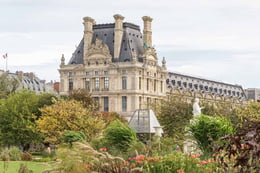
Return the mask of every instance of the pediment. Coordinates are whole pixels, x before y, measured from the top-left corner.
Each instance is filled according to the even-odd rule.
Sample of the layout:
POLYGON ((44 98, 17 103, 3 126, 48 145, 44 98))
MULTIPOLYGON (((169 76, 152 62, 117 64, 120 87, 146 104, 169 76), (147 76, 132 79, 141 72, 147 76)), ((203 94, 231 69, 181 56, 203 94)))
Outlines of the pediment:
POLYGON ((103 55, 103 57, 107 57, 112 58, 112 56, 111 55, 108 47, 107 44, 103 43, 102 40, 98 39, 97 40, 96 38, 95 43, 91 44, 91 45, 88 49, 87 54, 84 56, 90 57, 94 57, 92 56, 96 57, 96 55, 103 55))

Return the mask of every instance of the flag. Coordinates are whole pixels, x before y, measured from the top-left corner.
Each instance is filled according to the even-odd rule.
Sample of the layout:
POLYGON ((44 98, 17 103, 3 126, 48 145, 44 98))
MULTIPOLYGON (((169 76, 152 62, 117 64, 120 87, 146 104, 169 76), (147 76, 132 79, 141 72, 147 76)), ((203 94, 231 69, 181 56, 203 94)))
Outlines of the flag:
POLYGON ((5 59, 9 56, 8 55, 7 53, 3 55, 4 60, 5 59))

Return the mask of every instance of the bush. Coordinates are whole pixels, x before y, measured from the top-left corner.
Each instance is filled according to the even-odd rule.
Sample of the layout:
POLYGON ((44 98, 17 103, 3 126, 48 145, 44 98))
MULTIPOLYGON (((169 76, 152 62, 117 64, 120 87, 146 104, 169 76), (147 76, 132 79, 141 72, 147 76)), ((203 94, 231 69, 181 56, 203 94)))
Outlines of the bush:
POLYGON ((219 140, 219 138, 227 134, 233 134, 234 132, 233 128, 230 122, 226 119, 222 117, 212 117, 204 115, 201 115, 193 119, 189 126, 189 130, 197 142, 199 146, 199 148, 205 153, 203 154, 210 153, 213 151, 213 142, 215 142, 219 140))
POLYGON ((2 151, 0 157, 2 161, 9 161, 10 159, 9 152, 10 151, 6 149, 2 151))
POLYGON ((84 133, 77 131, 73 131, 65 130, 65 132, 63 133, 61 138, 63 142, 68 143, 69 143, 71 146, 73 142, 81 142, 86 140, 86 137, 84 133))
POLYGON ((32 155, 29 153, 23 153, 21 156, 22 161, 32 161, 32 155))
POLYGON ((11 147, 9 151, 10 160, 13 161, 17 161, 21 160, 22 151, 20 150, 18 149, 20 148, 15 147, 11 147))
POLYGON ((115 148, 116 149, 121 151, 126 152, 133 142, 137 140, 136 134, 134 130, 127 125, 117 120, 115 120, 104 130, 104 134, 105 142, 107 146, 114 146, 115 148))

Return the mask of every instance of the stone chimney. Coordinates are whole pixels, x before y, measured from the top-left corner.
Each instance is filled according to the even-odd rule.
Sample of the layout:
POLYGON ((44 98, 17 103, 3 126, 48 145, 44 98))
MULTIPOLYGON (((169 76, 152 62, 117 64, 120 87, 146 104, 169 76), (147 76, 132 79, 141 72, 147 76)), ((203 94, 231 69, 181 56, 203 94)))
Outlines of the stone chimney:
POLYGON ((123 23, 124 17, 118 14, 117 14, 113 16, 115 20, 114 37, 114 58, 119 58, 120 50, 121 50, 121 46, 123 35, 123 23))
POLYGON ((84 23, 84 58, 86 54, 87 54, 89 46, 91 45, 93 34, 93 25, 95 24, 95 20, 89 17, 84 17, 83 20, 84 20, 83 25, 84 23))
POLYGON ((145 43, 147 47, 152 47, 152 34, 151 23, 153 19, 151 17, 147 16, 143 16, 142 18, 144 23, 143 35, 143 39, 144 45, 145 43))

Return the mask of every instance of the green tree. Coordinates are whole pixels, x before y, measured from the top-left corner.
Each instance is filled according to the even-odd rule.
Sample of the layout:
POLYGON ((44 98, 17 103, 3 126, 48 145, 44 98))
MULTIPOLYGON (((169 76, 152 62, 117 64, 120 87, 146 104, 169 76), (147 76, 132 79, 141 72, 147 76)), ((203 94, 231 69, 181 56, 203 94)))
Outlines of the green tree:
POLYGON ((185 128, 189 123, 189 121, 192 117, 192 106, 180 97, 171 96, 170 98, 166 100, 162 100, 162 101, 156 108, 156 114, 160 123, 161 126, 163 126, 164 134, 166 136, 175 138, 175 140, 180 142, 185 139, 184 133, 185 135, 185 128))
POLYGON ((34 113, 37 112, 37 108, 39 98, 34 92, 26 90, 22 90, 21 92, 15 93, 10 94, 7 98, 0 101, 0 140, 3 145, 20 145, 25 146, 31 143, 36 142, 40 139, 40 134, 35 131, 34 113))
POLYGON ((13 76, 8 75, 8 73, 2 73, 4 74, 0 74, 0 98, 5 98, 11 93, 15 92, 19 86, 20 84, 19 79, 17 78, 11 77, 13 76))
POLYGON ((41 112, 41 117, 36 121, 38 129, 44 134, 45 138, 45 142, 51 142, 49 143, 59 144, 61 141, 61 136, 66 130, 75 131, 81 131, 86 135, 86 139, 89 141, 102 130, 105 126, 104 121, 99 119, 100 116, 99 113, 94 111, 90 109, 85 108, 81 103, 75 100, 64 100, 62 99, 57 101, 52 105, 40 108, 41 112))
POLYGON ((219 140, 222 136, 235 133, 234 132, 234 130, 229 120, 224 117, 212 117, 204 115, 200 115, 192 120, 192 121, 189 125, 189 130, 199 145, 199 148, 205 153, 203 154, 211 153, 213 150, 213 143, 219 140))

